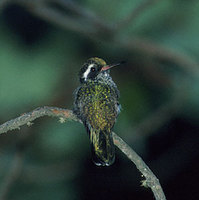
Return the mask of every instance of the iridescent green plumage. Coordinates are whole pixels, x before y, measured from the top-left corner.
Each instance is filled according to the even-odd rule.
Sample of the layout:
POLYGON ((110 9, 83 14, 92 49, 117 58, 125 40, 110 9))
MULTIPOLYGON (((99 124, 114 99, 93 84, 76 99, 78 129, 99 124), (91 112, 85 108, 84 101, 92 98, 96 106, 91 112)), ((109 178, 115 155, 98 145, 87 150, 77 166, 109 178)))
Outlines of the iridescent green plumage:
POLYGON ((112 80, 107 70, 102 70, 107 67, 106 63, 102 59, 96 58, 91 58, 84 64, 80 72, 80 76, 81 86, 77 89, 74 106, 74 111, 84 124, 90 137, 92 153, 93 160, 96 165, 109 166, 114 162, 115 156, 115 150, 113 142, 112 133, 112 129, 115 123, 117 116, 119 112, 119 104, 118 100, 119 96, 119 92, 115 84, 112 80))

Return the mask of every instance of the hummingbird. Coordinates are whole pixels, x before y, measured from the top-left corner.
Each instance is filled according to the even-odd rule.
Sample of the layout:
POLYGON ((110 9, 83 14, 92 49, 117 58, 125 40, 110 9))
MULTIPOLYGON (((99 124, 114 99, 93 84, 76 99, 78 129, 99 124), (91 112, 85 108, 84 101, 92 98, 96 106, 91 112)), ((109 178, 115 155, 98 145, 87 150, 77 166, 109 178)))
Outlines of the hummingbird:
POLYGON ((76 89, 75 94, 74 107, 73 111, 76 115, 83 123, 89 136, 91 147, 92 159, 94 163, 98 166, 109 166, 113 164, 115 160, 115 148, 112 135, 112 130, 116 121, 118 115, 120 111, 119 96, 120 95, 116 85, 112 79, 110 75, 110 69, 115 66, 122 64, 120 63, 111 65, 107 65, 105 61, 100 58, 95 57, 87 60, 83 65, 79 73, 80 86, 76 89))

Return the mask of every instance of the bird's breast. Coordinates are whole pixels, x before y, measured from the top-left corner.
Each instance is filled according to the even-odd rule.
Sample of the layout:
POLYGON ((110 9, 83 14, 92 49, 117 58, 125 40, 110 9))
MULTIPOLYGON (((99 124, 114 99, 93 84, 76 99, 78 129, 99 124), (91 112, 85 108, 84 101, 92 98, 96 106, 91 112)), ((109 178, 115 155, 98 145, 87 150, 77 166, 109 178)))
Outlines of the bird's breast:
POLYGON ((102 130, 107 129, 111 129, 113 126, 118 113, 116 106, 117 102, 117 98, 115 94, 114 95, 114 91, 110 86, 106 85, 98 84, 97 84, 90 86, 86 86, 82 88, 82 93, 83 93, 81 101, 83 101, 82 104, 83 105, 82 109, 84 117, 89 124, 94 128, 102 130))

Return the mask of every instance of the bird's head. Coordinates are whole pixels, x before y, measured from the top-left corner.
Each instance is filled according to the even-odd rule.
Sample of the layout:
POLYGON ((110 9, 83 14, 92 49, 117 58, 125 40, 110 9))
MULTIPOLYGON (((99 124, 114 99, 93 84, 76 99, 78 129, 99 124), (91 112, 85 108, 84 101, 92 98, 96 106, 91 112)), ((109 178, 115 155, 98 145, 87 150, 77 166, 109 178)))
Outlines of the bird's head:
POLYGON ((104 60, 100 58, 95 57, 87 60, 82 67, 79 74, 81 84, 89 80, 93 80, 97 78, 99 74, 103 73, 105 77, 109 72, 109 69, 120 64, 122 63, 120 63, 112 65, 107 65, 105 61, 104 60))

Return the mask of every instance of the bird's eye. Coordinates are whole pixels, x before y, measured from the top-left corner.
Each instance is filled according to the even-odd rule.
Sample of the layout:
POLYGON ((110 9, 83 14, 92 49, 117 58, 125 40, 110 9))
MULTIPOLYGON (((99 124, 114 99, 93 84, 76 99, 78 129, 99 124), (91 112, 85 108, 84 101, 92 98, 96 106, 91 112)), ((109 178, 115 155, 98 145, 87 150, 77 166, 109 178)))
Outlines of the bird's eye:
POLYGON ((94 68, 96 67, 92 67, 91 70, 91 72, 95 72, 96 69, 94 68))

